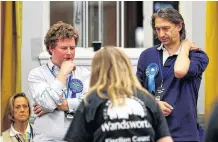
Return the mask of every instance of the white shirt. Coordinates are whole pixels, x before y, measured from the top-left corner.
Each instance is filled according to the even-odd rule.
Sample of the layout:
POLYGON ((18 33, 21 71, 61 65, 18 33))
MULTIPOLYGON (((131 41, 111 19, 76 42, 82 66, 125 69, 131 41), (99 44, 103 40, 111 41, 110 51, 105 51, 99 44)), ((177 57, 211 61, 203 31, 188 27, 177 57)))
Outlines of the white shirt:
POLYGON ((162 49, 163 51, 163 60, 162 64, 163 62, 163 66, 168 57, 175 55, 178 55, 179 54, 181 50, 181 45, 180 47, 177 51, 177 52, 172 55, 171 56, 165 48, 164 47, 162 43, 157 49, 160 50, 162 49))
MULTIPOLYGON (((49 113, 45 114, 40 117, 36 117, 33 128, 34 134, 34 142, 45 142, 49 141, 58 142, 62 142, 65 135, 72 120, 72 119, 66 117, 64 111, 60 111, 56 109, 57 105, 62 105, 62 99, 60 98, 65 98, 64 91, 66 88, 62 82, 56 79, 53 75, 51 71, 56 70, 58 73, 59 69, 52 63, 50 59, 47 64, 36 68, 30 71, 28 79, 29 83, 29 98, 32 105, 35 103, 39 104, 42 107, 49 113)), ((76 98, 71 98, 71 93, 66 99, 68 103, 69 111, 75 111, 80 103, 81 99, 88 91, 90 80, 90 71, 83 67, 77 66, 75 71, 72 72, 72 78, 80 80, 83 84, 83 88, 82 92, 76 93, 76 98)))

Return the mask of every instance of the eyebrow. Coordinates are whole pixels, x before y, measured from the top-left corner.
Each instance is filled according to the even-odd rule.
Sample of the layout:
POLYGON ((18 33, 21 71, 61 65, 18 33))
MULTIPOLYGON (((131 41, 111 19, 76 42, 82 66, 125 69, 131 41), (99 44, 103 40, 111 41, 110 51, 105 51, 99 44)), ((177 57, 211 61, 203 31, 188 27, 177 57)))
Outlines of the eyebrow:
POLYGON ((75 48, 77 46, 59 46, 62 48, 68 47, 72 47, 75 48))
POLYGON ((161 26, 159 27, 155 26, 155 28, 170 28, 170 26, 161 26))
POLYGON ((28 104, 18 104, 13 106, 21 106, 25 105, 28 106, 28 104))

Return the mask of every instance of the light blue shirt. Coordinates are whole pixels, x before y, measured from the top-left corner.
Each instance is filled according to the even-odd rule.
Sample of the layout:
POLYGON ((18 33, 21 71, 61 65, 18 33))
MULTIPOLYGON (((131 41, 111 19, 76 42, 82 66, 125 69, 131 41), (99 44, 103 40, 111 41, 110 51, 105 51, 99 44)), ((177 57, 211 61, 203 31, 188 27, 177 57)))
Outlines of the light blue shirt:
POLYGON ((72 72, 72 79, 79 79, 83 84, 83 88, 82 92, 76 94, 76 98, 71 98, 70 95, 66 99, 65 97, 64 93, 66 89, 65 85, 54 77, 49 69, 49 67, 52 71, 55 67, 57 72, 60 70, 49 60, 47 65, 43 65, 34 69, 30 71, 28 79, 29 83, 29 90, 28 97, 32 106, 34 103, 38 104, 45 109, 48 113, 43 115, 40 117, 36 117, 34 122, 33 129, 35 135, 33 140, 36 142, 45 142, 49 141, 58 142, 62 142, 65 135, 72 120, 72 119, 66 117, 64 111, 60 111, 56 109, 57 105, 62 105, 62 97, 68 101, 69 111, 75 111, 83 98, 85 93, 89 92, 88 91, 90 80, 90 71, 83 67, 77 66, 75 71, 72 72))

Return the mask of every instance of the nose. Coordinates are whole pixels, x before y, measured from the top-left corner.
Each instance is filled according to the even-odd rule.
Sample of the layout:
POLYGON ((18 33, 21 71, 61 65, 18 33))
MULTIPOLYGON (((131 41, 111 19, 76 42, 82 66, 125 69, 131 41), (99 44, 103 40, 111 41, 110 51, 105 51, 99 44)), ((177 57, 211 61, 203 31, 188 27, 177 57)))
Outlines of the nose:
POLYGON ((72 50, 69 46, 67 49, 67 54, 72 54, 72 50))
POLYGON ((161 37, 165 36, 165 32, 161 29, 159 32, 159 36, 161 37))
POLYGON ((71 47, 67 48, 67 54, 71 54, 71 49, 69 48, 71 47))
POLYGON ((22 108, 21 106, 20 111, 24 111, 25 110, 23 106, 22 108))

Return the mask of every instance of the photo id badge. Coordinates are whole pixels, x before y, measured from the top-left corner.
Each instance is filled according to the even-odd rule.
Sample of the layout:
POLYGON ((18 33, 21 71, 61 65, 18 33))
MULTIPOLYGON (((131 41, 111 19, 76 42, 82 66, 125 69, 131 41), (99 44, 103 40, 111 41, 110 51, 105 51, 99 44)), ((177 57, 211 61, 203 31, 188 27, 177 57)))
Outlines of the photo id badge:
POLYGON ((163 95, 165 89, 162 87, 158 87, 155 93, 155 100, 160 101, 162 99, 163 95))

